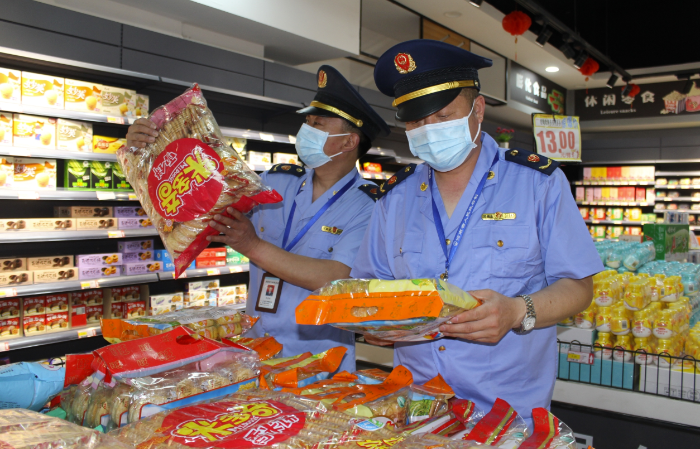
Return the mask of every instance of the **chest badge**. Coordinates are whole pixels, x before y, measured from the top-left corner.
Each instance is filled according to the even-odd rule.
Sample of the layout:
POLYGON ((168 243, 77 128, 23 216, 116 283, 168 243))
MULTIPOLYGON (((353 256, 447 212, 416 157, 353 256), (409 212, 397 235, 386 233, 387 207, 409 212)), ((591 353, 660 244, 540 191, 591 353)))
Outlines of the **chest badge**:
POLYGON ((336 227, 324 226, 322 226, 321 229, 323 232, 327 232, 330 233, 334 235, 338 235, 342 234, 343 230, 336 227))
POLYGON ((509 213, 498 212, 494 213, 488 213, 482 214, 482 220, 494 221, 508 220, 512 220, 516 218, 516 213, 509 213))

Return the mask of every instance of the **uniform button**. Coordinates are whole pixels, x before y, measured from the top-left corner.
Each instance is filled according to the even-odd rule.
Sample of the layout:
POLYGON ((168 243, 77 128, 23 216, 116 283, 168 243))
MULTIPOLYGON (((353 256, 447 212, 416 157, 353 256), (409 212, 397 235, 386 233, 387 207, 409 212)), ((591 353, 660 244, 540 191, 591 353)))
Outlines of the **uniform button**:
POLYGON ((440 346, 439 348, 439 352, 440 350, 441 352, 446 350, 445 346, 440 346))
POLYGON ((451 240, 450 239, 446 239, 446 244, 449 245, 451 244, 451 240))
POLYGON ((399 251, 400 253, 401 255, 402 253, 402 249, 401 247, 399 251))
POLYGON ((329 253, 333 252, 333 247, 329 247, 328 250, 329 253))
POLYGON ((504 243, 502 240, 498 240, 497 243, 497 244, 499 247, 503 247, 504 243))
POLYGON ((261 226, 260 228, 260 232, 264 232, 264 227, 261 226))

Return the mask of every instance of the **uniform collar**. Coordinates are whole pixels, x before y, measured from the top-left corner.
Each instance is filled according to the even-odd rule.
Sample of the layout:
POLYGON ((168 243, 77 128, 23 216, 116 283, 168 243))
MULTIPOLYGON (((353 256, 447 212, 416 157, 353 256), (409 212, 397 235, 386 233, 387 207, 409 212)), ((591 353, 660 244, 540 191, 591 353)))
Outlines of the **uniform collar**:
POLYGON ((300 220, 310 218, 333 196, 334 192, 338 191, 352 179, 360 175, 355 167, 352 170, 337 182, 327 191, 312 204, 313 188, 312 178, 315 171, 311 169, 306 172, 306 176, 302 178, 302 186, 296 199, 298 209, 301 213, 300 220), (304 207, 302 208, 302 203, 304 207))

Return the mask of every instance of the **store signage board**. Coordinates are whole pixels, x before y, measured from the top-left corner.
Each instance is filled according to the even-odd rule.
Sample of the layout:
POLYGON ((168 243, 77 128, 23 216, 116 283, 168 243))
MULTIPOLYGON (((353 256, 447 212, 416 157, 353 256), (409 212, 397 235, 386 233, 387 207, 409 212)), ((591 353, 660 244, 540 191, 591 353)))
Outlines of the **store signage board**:
POLYGON ((581 138, 579 118, 575 116, 568 116, 545 114, 533 114, 533 131, 537 153, 558 161, 581 162, 581 138))
POLYGON ((544 113, 565 115, 565 107, 567 90, 561 86, 529 70, 515 62, 511 61, 509 80, 509 101, 513 100, 540 111, 544 113))
POLYGON ((659 117, 694 114, 700 112, 700 81, 696 81, 688 94, 682 94, 687 81, 674 81, 662 83, 639 84, 640 92, 635 98, 622 95, 623 87, 586 89, 574 91, 575 111, 582 121, 650 117, 659 117))

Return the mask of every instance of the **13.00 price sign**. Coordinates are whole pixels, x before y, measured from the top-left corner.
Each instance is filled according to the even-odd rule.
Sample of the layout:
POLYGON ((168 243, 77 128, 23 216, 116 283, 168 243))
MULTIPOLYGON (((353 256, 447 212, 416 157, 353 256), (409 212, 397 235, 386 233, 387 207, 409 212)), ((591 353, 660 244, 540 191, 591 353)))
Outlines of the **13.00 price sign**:
POLYGON ((581 139, 579 122, 579 118, 575 116, 565 116, 542 114, 533 114, 533 126, 535 139, 536 143, 537 153, 558 161, 581 161, 581 139))

